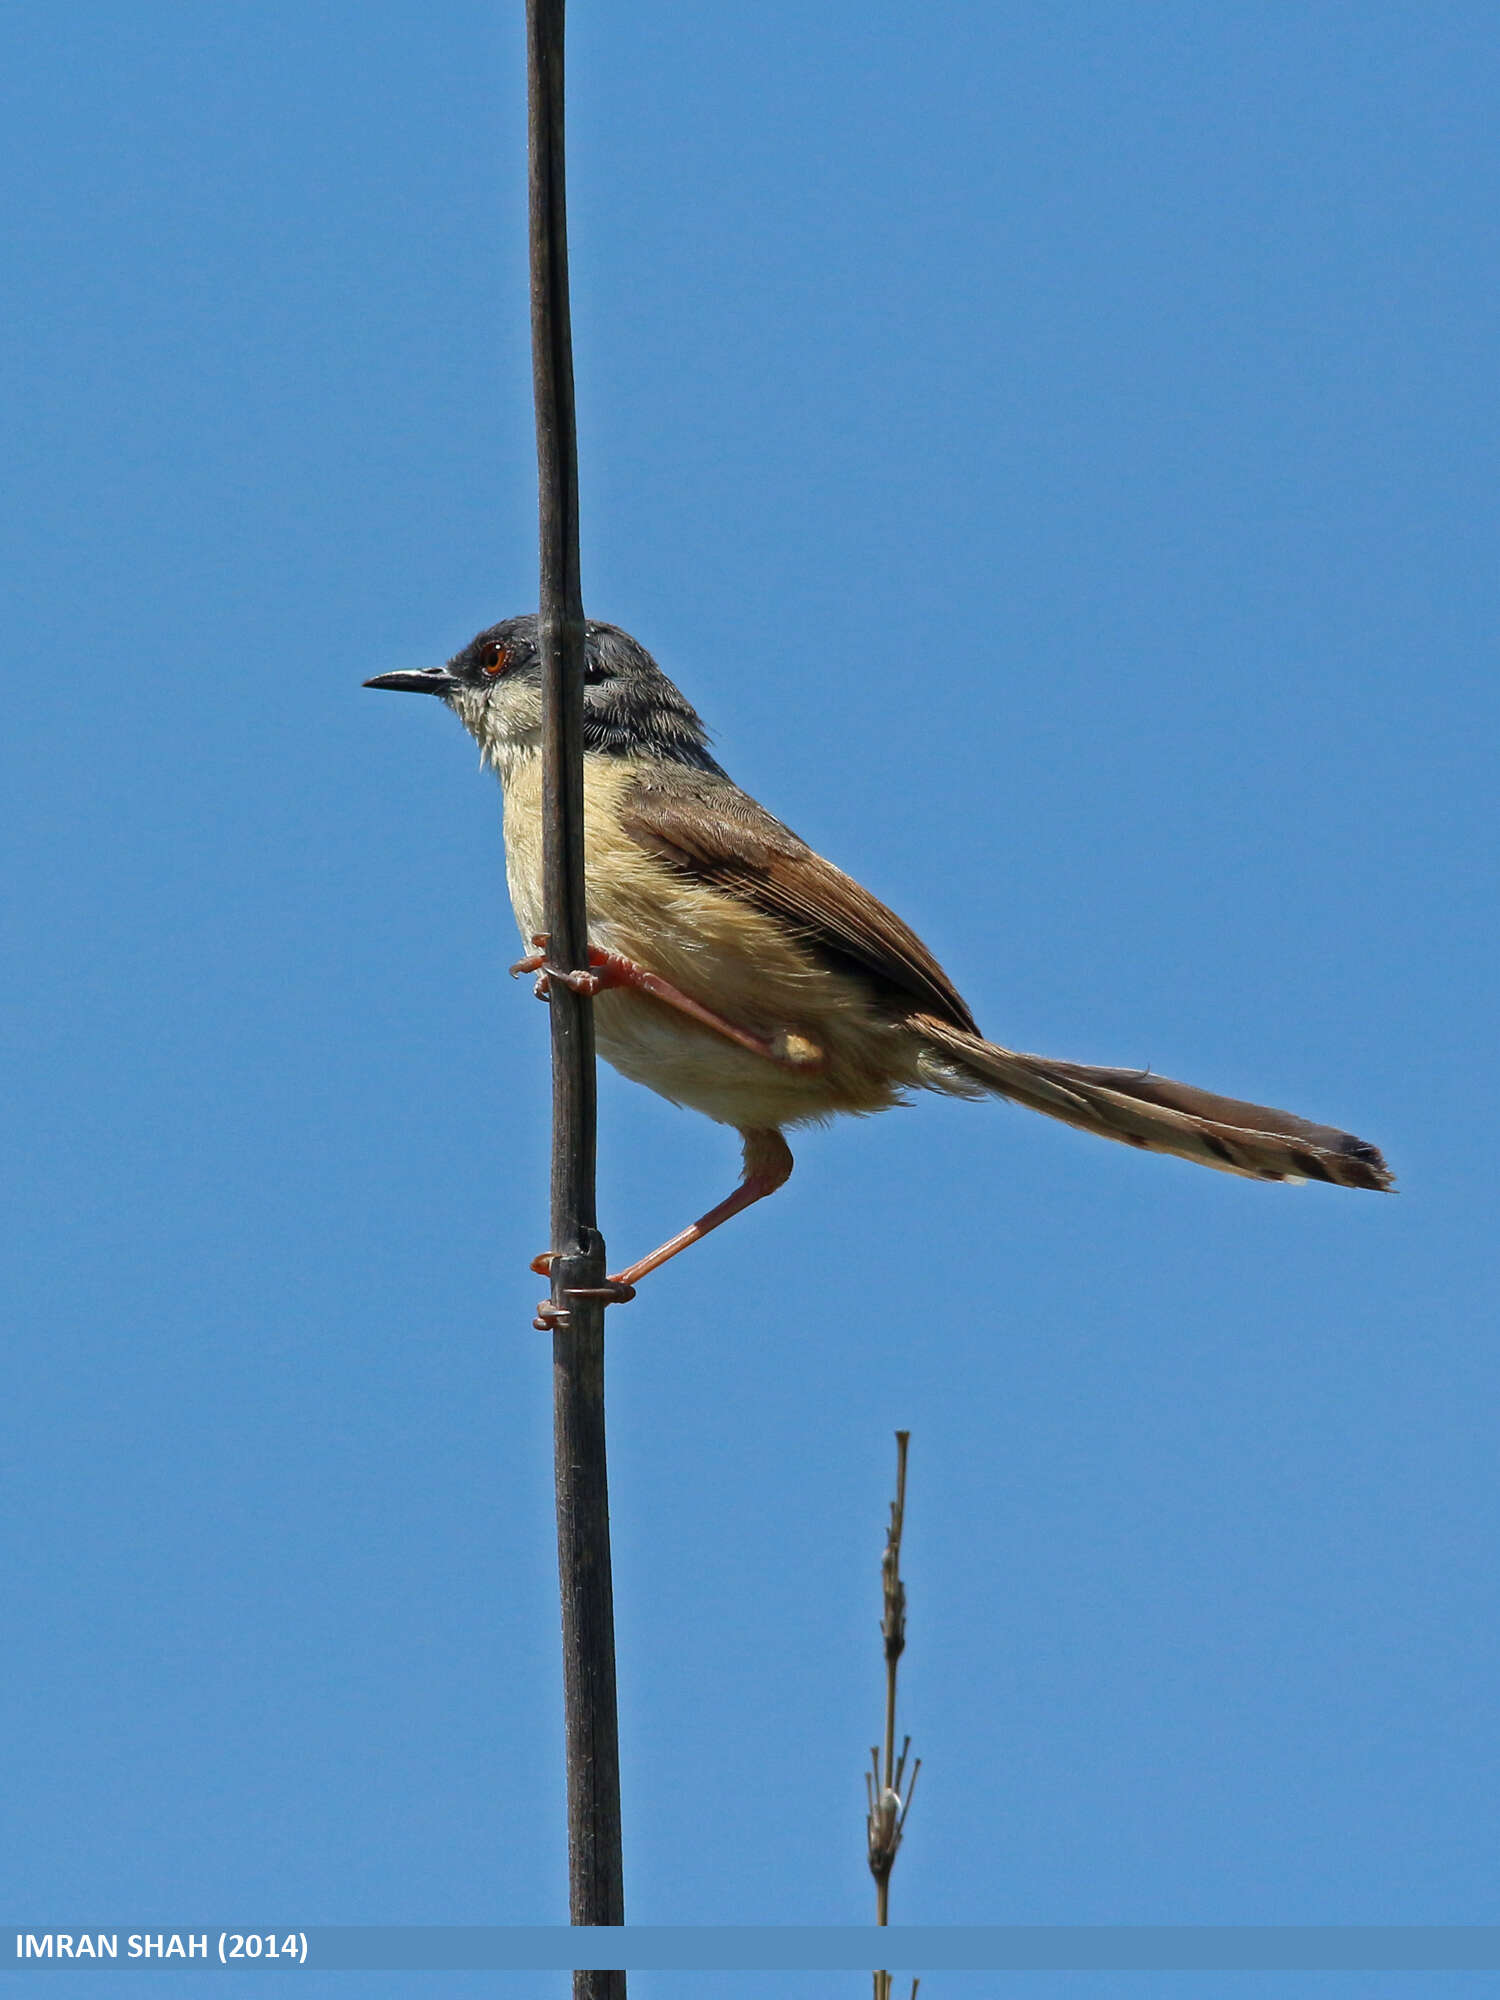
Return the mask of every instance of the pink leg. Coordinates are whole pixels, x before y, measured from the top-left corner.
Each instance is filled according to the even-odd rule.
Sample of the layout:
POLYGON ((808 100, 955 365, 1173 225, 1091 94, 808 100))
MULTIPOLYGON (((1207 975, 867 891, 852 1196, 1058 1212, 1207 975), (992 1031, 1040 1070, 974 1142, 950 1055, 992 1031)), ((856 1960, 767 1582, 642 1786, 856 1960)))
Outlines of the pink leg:
POLYGON ((797 1069, 817 1068, 823 1060, 821 1049, 801 1036, 782 1036, 777 1044, 753 1035, 691 998, 670 982, 619 955, 591 946, 589 952, 590 970, 561 971, 547 963, 545 935, 537 935, 532 942, 538 949, 509 968, 513 976, 531 972, 538 973, 537 996, 545 999, 548 982, 558 978, 575 992, 592 997, 609 988, 624 987, 642 991, 745 1049, 778 1063, 797 1069))
MULTIPOLYGON (((740 1186, 728 1197, 648 1255, 610 1278, 609 1285, 632 1288, 639 1280, 737 1214, 783 1186, 793 1170, 793 1157, 780 1131, 773 1129, 744 1130, 744 1170, 740 1186)), ((551 1253, 545 1253, 534 1260, 532 1268, 545 1276, 551 1262, 551 1253)))

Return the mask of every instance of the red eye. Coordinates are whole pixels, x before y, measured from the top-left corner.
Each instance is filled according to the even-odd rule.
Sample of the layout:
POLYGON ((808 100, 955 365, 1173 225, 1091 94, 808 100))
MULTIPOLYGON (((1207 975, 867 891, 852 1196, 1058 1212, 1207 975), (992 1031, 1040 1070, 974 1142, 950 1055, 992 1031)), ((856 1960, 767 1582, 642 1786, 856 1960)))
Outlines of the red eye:
POLYGON ((507 663, 506 648, 498 641, 488 643, 481 657, 481 666, 484 673, 493 677, 503 673, 507 663))

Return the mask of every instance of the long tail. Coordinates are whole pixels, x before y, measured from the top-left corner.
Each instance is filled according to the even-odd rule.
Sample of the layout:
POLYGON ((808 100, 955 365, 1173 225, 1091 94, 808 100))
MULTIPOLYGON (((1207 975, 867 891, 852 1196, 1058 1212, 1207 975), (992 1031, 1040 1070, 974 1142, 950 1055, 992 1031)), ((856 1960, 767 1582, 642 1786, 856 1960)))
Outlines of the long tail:
POLYGON ((930 1046, 929 1069, 934 1086, 972 1095, 986 1090, 1100 1135, 1149 1150, 1172 1154, 1223 1171, 1274 1181, 1317 1180, 1354 1188, 1387 1191, 1395 1184, 1378 1148, 1349 1134, 1273 1109, 1227 1098, 1146 1072, 1076 1064, 1008 1051, 929 1015, 911 1021, 930 1046))

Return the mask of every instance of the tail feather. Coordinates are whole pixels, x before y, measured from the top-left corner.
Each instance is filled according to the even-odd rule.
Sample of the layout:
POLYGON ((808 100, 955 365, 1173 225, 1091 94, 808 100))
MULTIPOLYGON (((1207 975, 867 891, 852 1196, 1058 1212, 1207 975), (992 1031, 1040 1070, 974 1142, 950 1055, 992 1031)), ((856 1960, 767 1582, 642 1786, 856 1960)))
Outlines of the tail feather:
POLYGON ((1010 1099, 1104 1137, 1258 1179, 1284 1181, 1319 1180, 1343 1186, 1385 1191, 1395 1184, 1378 1148, 1338 1129, 1316 1124, 1282 1111, 1234 1100, 1146 1072, 1069 1063, 1006 1050, 930 1015, 913 1020, 930 1047, 938 1086, 966 1093, 977 1088, 1010 1099))

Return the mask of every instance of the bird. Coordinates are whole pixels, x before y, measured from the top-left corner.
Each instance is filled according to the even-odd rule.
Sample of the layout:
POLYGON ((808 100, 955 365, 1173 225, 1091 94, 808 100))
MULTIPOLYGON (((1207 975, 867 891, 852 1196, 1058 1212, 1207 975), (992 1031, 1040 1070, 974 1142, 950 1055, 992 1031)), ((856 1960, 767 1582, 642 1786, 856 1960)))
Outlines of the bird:
POLYGON ((713 756, 701 717, 645 648, 619 627, 590 619, 585 626, 583 794, 589 970, 564 973, 549 964, 542 891, 542 669, 537 615, 527 613, 487 627, 443 666, 377 674, 365 687, 436 695, 458 716, 501 781, 507 880, 516 922, 531 951, 510 970, 536 973, 540 998, 556 977, 593 996, 596 1051, 624 1076, 740 1132, 744 1170, 735 1191, 658 1248, 610 1277, 611 1297, 628 1298, 641 1278, 784 1184, 794 1167, 786 1129, 889 1109, 920 1088, 962 1098, 1001 1097, 1105 1138, 1253 1179, 1389 1191, 1395 1181, 1376 1146, 1333 1127, 1173 1081, 1150 1070, 1079 1064, 1010 1050, 984 1038, 969 1007, 932 953, 900 918, 737 786, 713 756))

